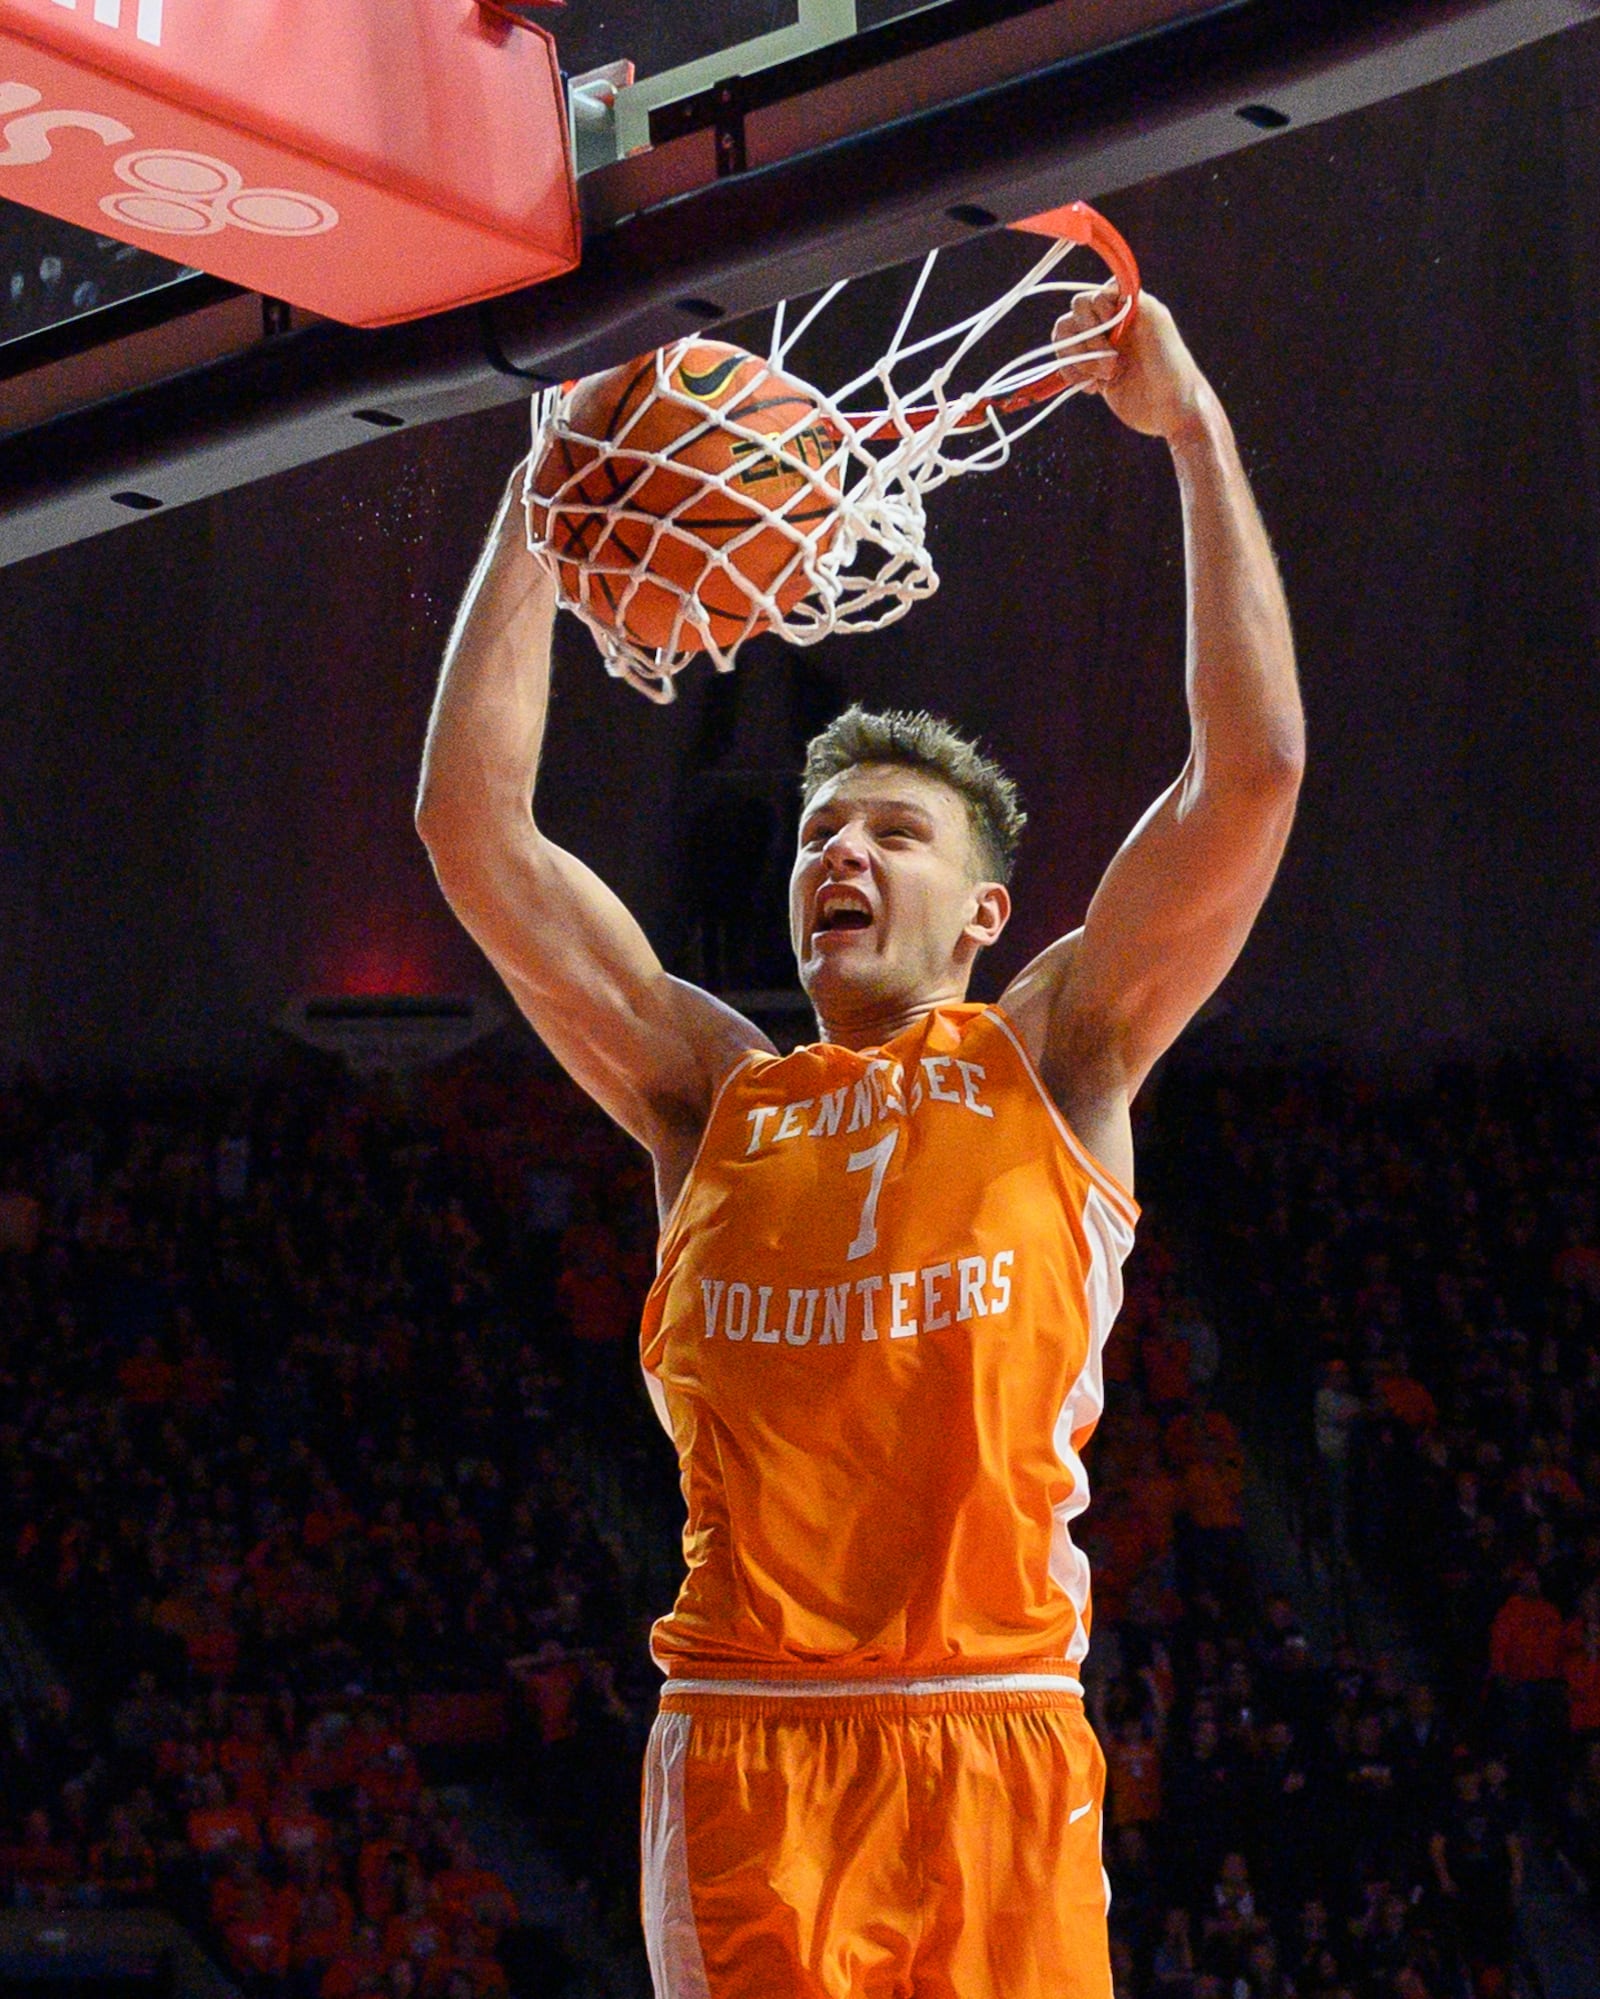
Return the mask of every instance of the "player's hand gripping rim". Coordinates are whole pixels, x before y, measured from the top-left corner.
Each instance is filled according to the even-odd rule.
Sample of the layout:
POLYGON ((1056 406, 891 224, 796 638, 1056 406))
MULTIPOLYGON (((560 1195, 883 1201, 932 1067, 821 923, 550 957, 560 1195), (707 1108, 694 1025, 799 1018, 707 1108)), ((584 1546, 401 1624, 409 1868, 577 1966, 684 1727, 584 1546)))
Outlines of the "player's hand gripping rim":
MULTIPOLYGON (((1172 441, 1200 418, 1209 390, 1166 305, 1146 291, 1141 293, 1136 312, 1120 332, 1113 352, 1077 363, 1074 373, 1088 391, 1101 395, 1114 414, 1134 431, 1172 441)), ((1114 279, 1078 295, 1069 311, 1056 322, 1052 337, 1064 359, 1080 349, 1084 336, 1115 319, 1124 302, 1114 279)))

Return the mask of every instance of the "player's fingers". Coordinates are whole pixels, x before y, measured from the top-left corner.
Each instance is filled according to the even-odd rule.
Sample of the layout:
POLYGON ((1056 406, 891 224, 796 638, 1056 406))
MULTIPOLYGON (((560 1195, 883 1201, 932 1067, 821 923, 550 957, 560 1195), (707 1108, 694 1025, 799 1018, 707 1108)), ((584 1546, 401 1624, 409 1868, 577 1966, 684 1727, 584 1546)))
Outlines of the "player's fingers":
POLYGON ((1057 342, 1069 340, 1081 345, 1092 343, 1100 330, 1117 320, 1123 309, 1123 299, 1114 286, 1108 286, 1078 294, 1069 310, 1056 322, 1055 335, 1057 342))
POLYGON ((1079 345, 1092 344, 1114 314, 1093 314, 1082 311, 1075 306, 1072 311, 1060 317, 1055 324, 1053 336, 1057 343, 1069 341, 1079 345))
POLYGON ((1073 379, 1089 390, 1099 392, 1110 383, 1118 366, 1118 358, 1109 348, 1103 329, 1105 320, 1084 310, 1084 301, 1081 296, 1070 311, 1058 319, 1053 330, 1053 344, 1062 361, 1069 364, 1073 379))
POLYGON ((1122 304, 1121 294, 1114 280, 1109 280, 1102 285, 1079 292, 1073 302, 1072 313, 1079 318, 1080 323, 1101 324, 1116 316, 1122 304))

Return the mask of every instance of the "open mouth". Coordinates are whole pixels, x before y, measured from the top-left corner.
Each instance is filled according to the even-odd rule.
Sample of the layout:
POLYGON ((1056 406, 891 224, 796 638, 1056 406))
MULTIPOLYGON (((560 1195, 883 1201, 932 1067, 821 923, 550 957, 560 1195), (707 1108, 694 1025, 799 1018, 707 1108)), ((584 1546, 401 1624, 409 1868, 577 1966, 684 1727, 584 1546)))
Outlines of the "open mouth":
POLYGON ((871 926, 872 912, 865 899, 851 891, 829 893, 819 904, 812 934, 816 935, 845 930, 860 930, 871 926))

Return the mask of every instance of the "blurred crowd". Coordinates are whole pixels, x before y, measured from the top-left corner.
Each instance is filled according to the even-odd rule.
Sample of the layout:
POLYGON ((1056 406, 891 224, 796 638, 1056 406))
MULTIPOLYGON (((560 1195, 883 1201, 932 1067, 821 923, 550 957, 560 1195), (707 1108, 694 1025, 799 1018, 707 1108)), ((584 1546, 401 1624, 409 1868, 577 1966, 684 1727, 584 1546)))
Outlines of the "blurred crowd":
POLYGON ((263 1993, 493 1993, 505 1987, 494 1949, 517 1915, 429 1781, 508 1741, 524 1756, 535 1797, 579 1736, 604 1741, 646 1706, 637 1547, 588 1474, 584 1438, 594 1428, 632 1478, 650 1416, 627 1363, 653 1242, 647 1182, 632 1154, 568 1090, 525 1061, 469 1062, 398 1085, 355 1086, 326 1064, 294 1056, 256 1083, 58 1091, 24 1081, 0 1097, 0 1575, 66 1683, 0 1743, 0 1893, 25 1906, 162 1900, 201 1928, 232 1972, 263 1993))
MULTIPOLYGON (((47 1646, 65 1684, 0 1733, 0 1900, 31 1908, 164 1902, 262 1999, 503 1993, 521 1915, 507 1882, 478 1856, 452 1781, 484 1753, 516 1770, 538 1844, 594 1886, 597 1917, 630 1925, 638 1754, 654 1706, 646 1627, 671 1592, 681 1511, 672 1461, 639 1382, 634 1334, 655 1232, 646 1162, 523 1046, 503 1041, 403 1081, 360 1082, 299 1054, 255 1080, 60 1090, 24 1079, 0 1096, 0 1580, 47 1646)), ((1117 1999, 1494 1999, 1511 1978, 1524 1841, 1549 1833, 1577 1872, 1600 1880, 1600 1300, 1593 1087, 1557 1063, 1448 1072, 1412 1095, 1312 1073, 1170 1082, 1146 1148, 1151 1205, 1108 1358, 1108 1413, 1090 1453, 1096 1630, 1085 1681, 1108 1761, 1107 1841, 1117 1999), (1261 1587, 1245 1532, 1246 1451, 1235 1418, 1255 1382, 1337 1604, 1357 1565, 1414 1592, 1423 1666, 1315 1640, 1300 1606, 1261 1587)))
POLYGON ((1207 1314, 1179 1289, 1159 1242, 1137 1251, 1107 1406, 1090 1471, 1097 1487, 1084 1534, 1095 1569, 1095 1629, 1086 1678, 1090 1708, 1108 1760, 1106 1855, 1112 1887, 1113 1972, 1118 1999, 1482 1999, 1509 1989, 1516 1956, 1514 1909, 1523 1858, 1520 1813, 1504 1757, 1446 1720, 1436 1678, 1343 1642, 1316 1648, 1291 1600, 1261 1588, 1244 1534, 1245 1451, 1233 1421, 1211 1398, 1218 1343, 1207 1314))
POLYGON ((1386 1089, 1333 1068, 1257 1074, 1189 1087, 1170 1119, 1204 1199, 1203 1227, 1215 1298, 1253 1348, 1291 1460, 1311 1469, 1304 1531, 1337 1582, 1355 1564, 1389 1585, 1428 1640, 1450 1729, 1509 1775, 1514 1799, 1590 1893, 1600 1886, 1600 1098, 1593 1075, 1551 1052, 1442 1067, 1424 1082, 1386 1089))

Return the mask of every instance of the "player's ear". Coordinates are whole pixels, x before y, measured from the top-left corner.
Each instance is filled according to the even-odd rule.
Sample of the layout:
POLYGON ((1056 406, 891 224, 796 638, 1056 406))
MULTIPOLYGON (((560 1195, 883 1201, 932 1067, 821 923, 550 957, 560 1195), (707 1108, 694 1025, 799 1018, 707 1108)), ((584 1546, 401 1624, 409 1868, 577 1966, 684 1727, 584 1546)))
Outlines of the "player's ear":
POLYGON ((1004 930, 1011 913, 1011 899, 1005 886, 998 882, 981 882, 975 886, 975 909, 964 930, 964 935, 980 948, 986 948, 994 943, 1004 930))

